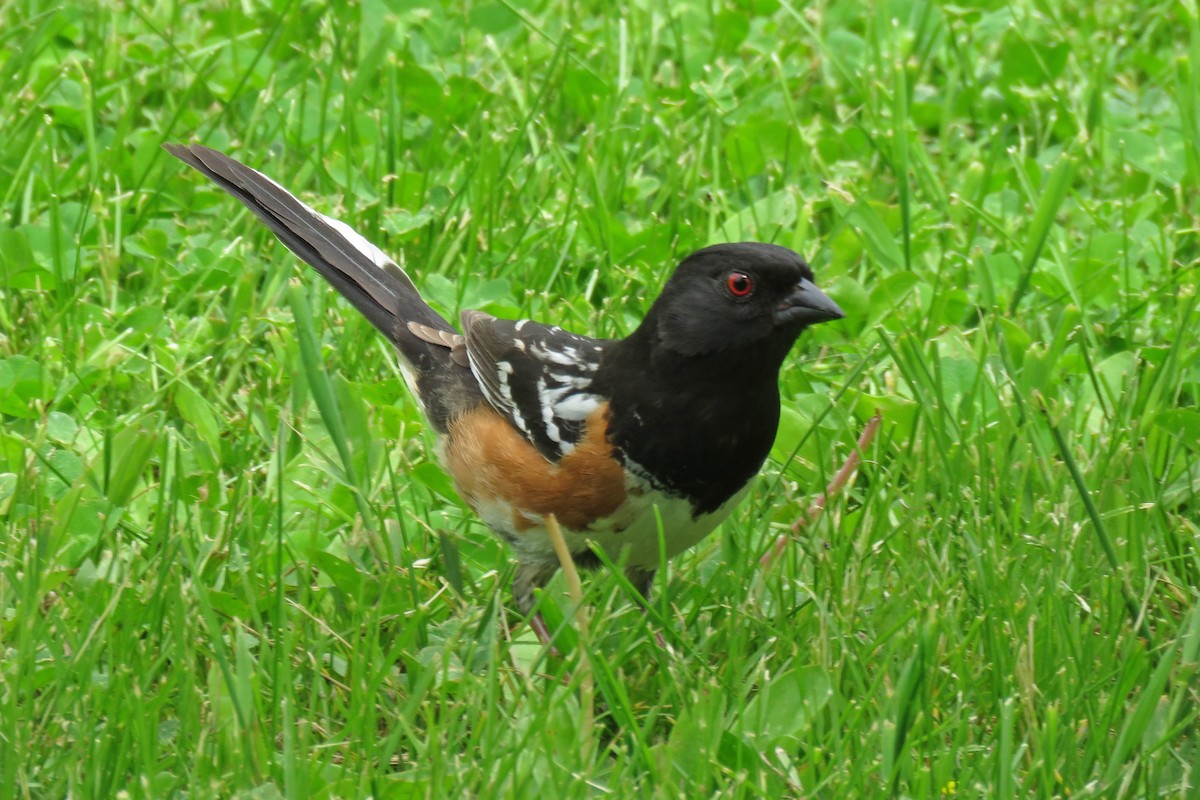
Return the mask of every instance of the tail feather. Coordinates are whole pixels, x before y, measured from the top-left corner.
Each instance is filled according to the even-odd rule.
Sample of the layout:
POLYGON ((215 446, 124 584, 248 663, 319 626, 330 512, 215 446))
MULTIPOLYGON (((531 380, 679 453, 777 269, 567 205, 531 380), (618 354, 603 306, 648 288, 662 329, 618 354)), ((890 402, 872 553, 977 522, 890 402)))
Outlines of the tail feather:
POLYGON ((406 324, 413 322, 453 333, 453 327, 422 300, 412 280, 393 260, 344 223, 315 211, 265 175, 215 150, 199 145, 188 146, 168 143, 163 148, 203 174, 237 199, 267 225, 288 248, 317 271, 342 294, 376 327, 403 350, 413 341, 406 324))
POLYGON ((315 211, 263 174, 215 150, 199 145, 163 144, 167 151, 206 176, 252 211, 296 255, 314 268, 398 348, 404 375, 437 430, 445 431, 452 417, 484 399, 469 370, 458 363, 448 342, 458 335, 453 326, 425 303, 409 277, 393 260, 344 223, 315 211), (425 331, 427 335, 417 336, 413 330, 425 331))

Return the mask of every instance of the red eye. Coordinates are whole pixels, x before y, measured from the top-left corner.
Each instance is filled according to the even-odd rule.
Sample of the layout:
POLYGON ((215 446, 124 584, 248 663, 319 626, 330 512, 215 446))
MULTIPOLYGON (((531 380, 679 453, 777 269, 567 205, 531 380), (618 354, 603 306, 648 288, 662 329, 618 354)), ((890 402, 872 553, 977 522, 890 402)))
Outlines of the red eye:
POLYGON ((754 290, 754 284, 750 276, 743 272, 735 271, 729 273, 726 277, 726 287, 730 294, 737 298, 744 298, 749 296, 754 290))

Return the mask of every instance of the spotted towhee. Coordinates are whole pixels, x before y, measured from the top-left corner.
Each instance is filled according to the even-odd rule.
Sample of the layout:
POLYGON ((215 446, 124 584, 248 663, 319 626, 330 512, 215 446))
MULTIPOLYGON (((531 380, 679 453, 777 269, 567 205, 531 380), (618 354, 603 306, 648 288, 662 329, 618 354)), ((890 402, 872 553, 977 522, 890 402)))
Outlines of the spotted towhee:
POLYGON ((535 589, 544 585, 560 566, 545 526, 549 515, 556 516, 572 554, 585 566, 597 562, 589 541, 625 567, 632 586, 646 594, 660 559, 660 523, 666 557, 681 553, 712 531, 741 498, 771 449, 780 414, 778 371, 797 337, 807 326, 844 317, 838 305, 816 287, 808 264, 789 248, 759 243, 720 244, 696 251, 681 262, 638 328, 623 340, 597 340, 531 321, 499 319, 475 310, 462 313, 462 334, 423 301, 411 279, 394 261, 345 224, 317 212, 259 172, 207 147, 168 144, 165 149, 215 182, 258 216, 288 248, 318 271, 396 346, 405 378, 440 439, 441 458, 463 498, 516 553, 515 601, 523 614, 532 610, 535 589))

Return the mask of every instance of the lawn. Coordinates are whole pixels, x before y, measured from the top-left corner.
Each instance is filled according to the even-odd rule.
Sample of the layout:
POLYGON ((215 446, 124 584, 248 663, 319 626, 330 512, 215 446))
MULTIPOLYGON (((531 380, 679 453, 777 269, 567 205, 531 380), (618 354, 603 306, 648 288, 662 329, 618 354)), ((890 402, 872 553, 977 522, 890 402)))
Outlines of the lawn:
POLYGON ((84 3, 24 0, 0 8, 0 567, 0 798, 111 797, 1191 797, 1200 785, 1200 307, 1200 14, 1194 1, 1112 3, 732 0, 600 3, 506 0, 440 4, 418 0, 84 3), (562 652, 548 655, 512 607, 512 557, 465 507, 435 462, 434 441, 384 339, 239 205, 159 148, 164 141, 205 142, 262 170, 394 255, 447 316, 472 307, 614 338, 632 330, 677 260, 707 243, 761 239, 797 249, 848 316, 804 334, 781 376, 784 415, 772 457, 744 503, 716 533, 660 573, 647 610, 609 570, 584 579, 590 625, 577 630, 561 577, 542 599, 562 652), (815 520, 806 514, 877 412, 883 420, 854 478, 815 520), (788 544, 767 568, 759 564, 781 535, 788 544))

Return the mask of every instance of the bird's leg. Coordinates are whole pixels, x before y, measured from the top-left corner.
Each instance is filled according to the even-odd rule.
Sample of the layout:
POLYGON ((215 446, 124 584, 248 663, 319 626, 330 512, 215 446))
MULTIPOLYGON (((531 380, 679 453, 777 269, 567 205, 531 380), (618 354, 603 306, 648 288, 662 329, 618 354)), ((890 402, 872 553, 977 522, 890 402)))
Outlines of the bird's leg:
MULTIPOLYGON (((640 596, 644 609, 648 607, 652 585, 656 570, 639 567, 627 567, 625 571, 626 577, 640 596)), ((656 642, 661 649, 668 650, 667 645, 661 631, 655 630, 654 634, 656 642)))
POLYGON ((534 561, 530 562, 519 562, 513 581, 513 596, 517 608, 522 615, 529 617, 530 627, 543 645, 550 645, 551 637, 545 622, 539 611, 530 615, 536 601, 535 590, 543 588, 550 580, 559 567, 557 561, 534 561))
POLYGON ((648 602, 652 585, 656 570, 639 567, 627 567, 625 570, 625 575, 627 579, 640 596, 642 600, 648 602))
POLYGON ((552 638, 547 626, 540 612, 535 612, 529 619, 529 624, 541 644, 550 648, 551 655, 559 655, 558 651, 551 642, 552 638))

